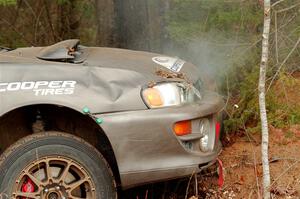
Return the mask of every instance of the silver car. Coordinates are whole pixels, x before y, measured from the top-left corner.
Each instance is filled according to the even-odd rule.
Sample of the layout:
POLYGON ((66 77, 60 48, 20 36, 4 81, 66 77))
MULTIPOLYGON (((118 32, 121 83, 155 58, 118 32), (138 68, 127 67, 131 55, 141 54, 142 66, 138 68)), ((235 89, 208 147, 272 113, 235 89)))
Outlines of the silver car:
POLYGON ((79 40, 74 39, 60 42, 51 46, 11 49, 1 48, 0 53, 0 191, 2 197, 21 199, 26 198, 37 199, 48 199, 79 198, 96 199, 117 198, 118 190, 125 189, 147 183, 186 176, 196 172, 214 163, 221 148, 220 137, 221 120, 220 113, 224 104, 222 98, 216 93, 202 89, 199 68, 176 57, 171 57, 152 53, 120 49, 96 47, 86 47, 79 44, 79 40))

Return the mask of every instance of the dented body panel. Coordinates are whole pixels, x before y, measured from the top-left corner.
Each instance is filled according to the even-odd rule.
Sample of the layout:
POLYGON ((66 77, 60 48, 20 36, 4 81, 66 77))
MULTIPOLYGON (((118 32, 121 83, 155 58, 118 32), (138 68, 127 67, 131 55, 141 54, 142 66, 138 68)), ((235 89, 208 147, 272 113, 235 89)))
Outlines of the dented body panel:
MULTIPOLYGON (((215 160, 220 150, 220 143, 217 139, 214 151, 207 153, 188 151, 179 139, 175 136, 172 127, 177 121, 188 120, 197 120, 203 117, 214 116, 222 109, 223 103, 222 99, 218 94, 211 92, 203 92, 203 98, 196 102, 180 106, 155 109, 149 109, 142 100, 141 93, 142 88, 154 82, 183 81, 193 84, 199 80, 201 74, 198 68, 191 64, 180 61, 176 70, 181 70, 172 78, 157 75, 157 70, 168 71, 170 70, 152 59, 158 56, 158 54, 120 49, 87 47, 81 47, 82 59, 75 63, 59 61, 47 60, 37 58, 37 54, 46 49, 42 47, 33 47, 29 48, 21 48, 6 52, 0 53, 0 117, 17 108, 30 105, 41 104, 50 104, 67 107, 82 112, 83 107, 88 107, 93 116, 102 118, 104 122, 100 125, 106 134, 112 146, 117 162, 121 178, 122 186, 125 188, 149 182, 189 175, 200 170, 199 165, 208 165, 215 160), (184 76, 184 79, 177 79, 176 76, 184 76)), ((50 48, 46 58, 53 54, 50 48)))
POLYGON ((220 142, 217 143, 213 152, 207 153, 191 153, 186 150, 174 135, 172 128, 175 122, 183 120, 198 119, 215 113, 216 109, 221 109, 223 104, 221 99, 214 93, 206 93, 205 97, 201 101, 175 108, 155 109, 143 111, 140 110, 120 113, 102 114, 97 115, 105 120, 102 125, 110 140, 115 140, 112 144, 114 151, 119 151, 115 154, 118 162, 122 183, 127 186, 131 187, 135 185, 147 182, 156 181, 163 177, 165 179, 184 176, 200 171, 199 164, 209 163, 215 159, 221 149, 220 142))

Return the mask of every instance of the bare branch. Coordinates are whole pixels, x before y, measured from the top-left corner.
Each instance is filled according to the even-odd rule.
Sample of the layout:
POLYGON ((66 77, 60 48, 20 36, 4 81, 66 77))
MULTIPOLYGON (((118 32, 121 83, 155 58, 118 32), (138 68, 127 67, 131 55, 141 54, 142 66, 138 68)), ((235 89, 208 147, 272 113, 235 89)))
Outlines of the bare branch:
POLYGON ((35 46, 35 44, 29 40, 20 32, 11 24, 6 20, 3 18, 0 19, 0 20, 8 25, 9 27, 10 28, 20 36, 21 36, 22 39, 32 46, 35 46))
POLYGON ((274 182, 276 182, 284 175, 291 169, 295 166, 300 162, 300 160, 296 160, 293 164, 284 170, 277 178, 273 180, 272 185, 271 183, 270 188, 276 183, 274 182))
POLYGON ((282 9, 277 11, 277 13, 279 13, 287 11, 296 7, 300 5, 300 3, 296 3, 298 4, 295 4, 287 8, 282 9))
POLYGON ((296 49, 300 42, 300 36, 298 40, 296 43, 293 48, 289 53, 282 63, 280 65, 278 69, 272 79, 268 87, 267 92, 268 92, 273 82, 278 75, 280 71, 283 66, 287 61, 292 54, 296 49))
POLYGON ((273 7, 285 1, 286 0, 280 0, 271 5, 271 7, 273 7))

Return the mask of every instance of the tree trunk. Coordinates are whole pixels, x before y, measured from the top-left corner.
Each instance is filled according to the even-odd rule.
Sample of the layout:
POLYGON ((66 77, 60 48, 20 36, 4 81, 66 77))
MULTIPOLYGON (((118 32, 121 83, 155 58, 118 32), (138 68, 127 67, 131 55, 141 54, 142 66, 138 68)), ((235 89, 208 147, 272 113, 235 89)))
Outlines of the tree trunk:
POLYGON ((259 102, 261 122, 262 136, 262 155, 263 177, 263 195, 264 199, 269 199, 270 197, 270 173, 268 155, 269 136, 268 127, 267 115, 266 111, 265 92, 265 83, 267 67, 268 62, 269 50, 269 43, 270 23, 271 19, 270 15, 271 11, 270 0, 264 0, 264 24, 262 44, 262 54, 260 67, 259 88, 259 102))
POLYGON ((121 34, 119 37, 121 42, 120 41, 121 47, 130 49, 151 51, 160 52, 162 51, 163 34, 165 28, 164 24, 165 16, 165 8, 170 0, 142 0, 115 0, 116 6, 118 9, 117 13, 118 29, 121 34))
POLYGON ((115 36, 115 32, 116 26, 115 28, 116 23, 115 18, 115 5, 114 1, 110 0, 95 0, 96 15, 97 25, 96 44, 99 46, 115 46, 116 44, 115 40, 116 40, 115 36))

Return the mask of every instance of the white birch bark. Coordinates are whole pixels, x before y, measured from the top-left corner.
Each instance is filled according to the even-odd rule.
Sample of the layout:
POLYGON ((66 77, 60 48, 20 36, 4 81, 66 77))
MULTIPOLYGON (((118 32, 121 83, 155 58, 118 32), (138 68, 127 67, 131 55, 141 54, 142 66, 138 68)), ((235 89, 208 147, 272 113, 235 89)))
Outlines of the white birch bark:
POLYGON ((270 173, 268 157, 269 134, 268 129, 268 125, 266 109, 265 96, 265 85, 267 66, 268 62, 269 50, 269 37, 270 29, 271 15, 271 10, 270 0, 264 0, 264 24, 262 44, 262 54, 260 67, 259 88, 259 104, 261 121, 262 139, 262 144, 261 149, 262 155, 263 177, 263 195, 264 199, 269 199, 270 197, 270 173))

